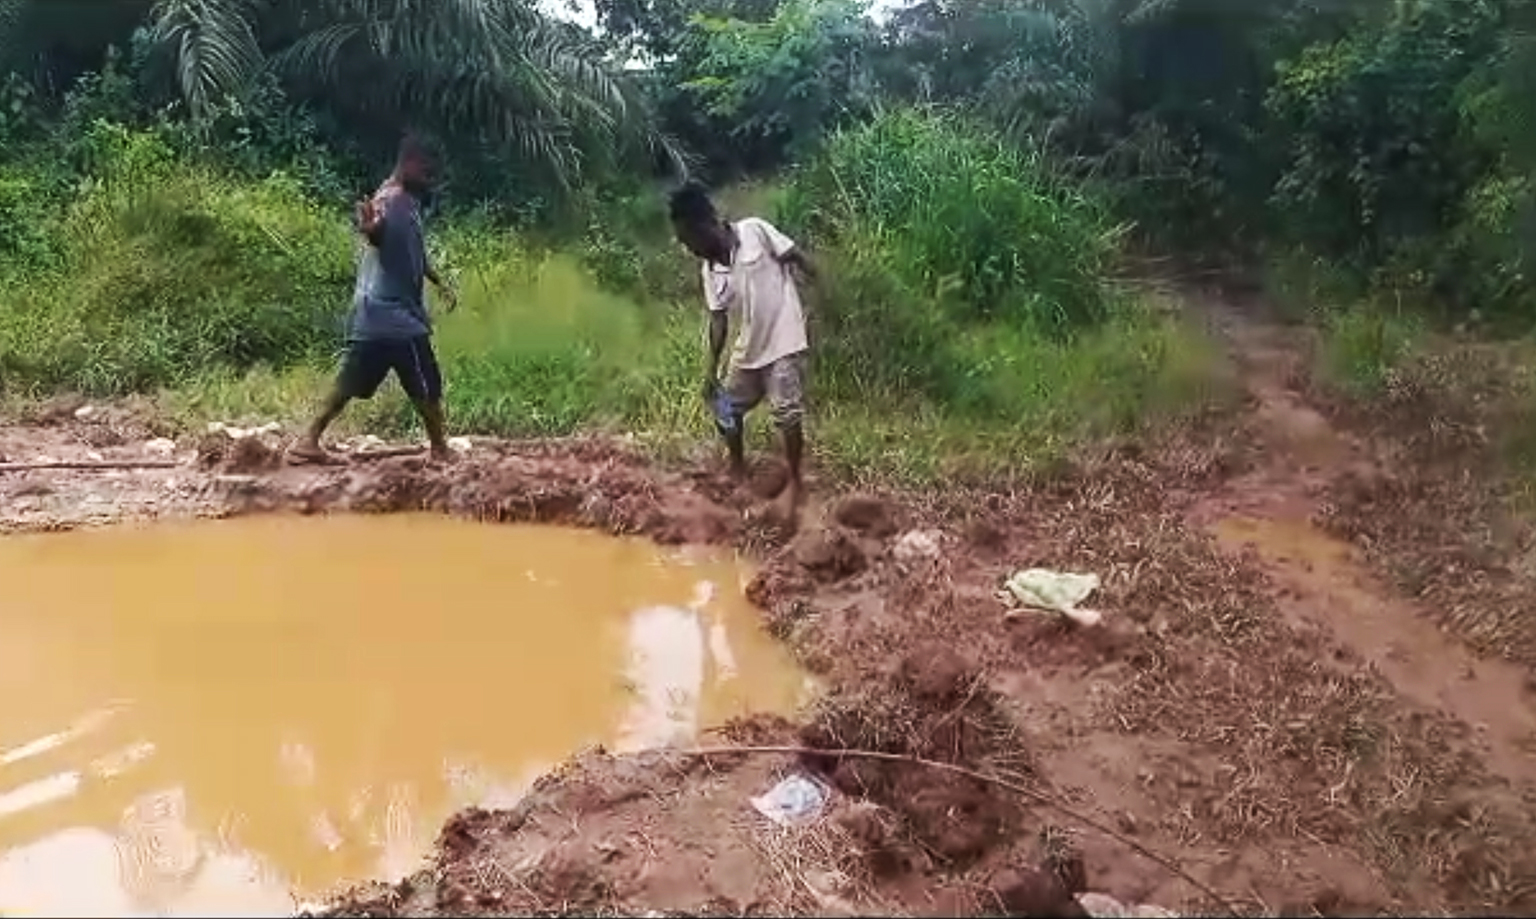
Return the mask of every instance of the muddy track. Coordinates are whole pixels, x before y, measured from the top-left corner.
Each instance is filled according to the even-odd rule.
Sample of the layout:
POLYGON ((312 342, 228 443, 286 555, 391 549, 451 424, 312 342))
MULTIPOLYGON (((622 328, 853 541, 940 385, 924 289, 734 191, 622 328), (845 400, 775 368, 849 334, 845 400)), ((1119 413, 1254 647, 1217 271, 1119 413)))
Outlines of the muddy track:
MULTIPOLYGON (((761 560, 750 594, 769 626, 827 686, 823 699, 794 722, 754 718, 722 727, 707 743, 875 750, 962 766, 1035 789, 1171 860, 1245 912, 1306 914, 1536 909, 1536 823, 1531 815, 1530 705, 1522 673, 1470 656, 1312 524, 1324 494, 1342 478, 1373 475, 1367 455, 1308 405, 1292 379, 1298 351, 1285 332, 1214 297, 1194 301, 1229 343, 1250 401, 1244 414, 1160 443, 1085 458, 1051 482, 1005 494, 826 496, 827 512, 792 535, 756 513, 757 499, 732 493, 711 471, 660 471, 620 443, 478 444, 452 469, 434 469, 411 457, 360 461, 342 469, 283 469, 264 440, 212 435, 173 454, 182 465, 133 471, 52 469, 0 474, 0 521, 11 530, 48 529, 144 516, 434 509, 484 519, 570 523, 676 542, 736 543, 761 560), (1087 629, 1044 614, 1011 615, 995 593, 1009 572, 1031 566, 1098 573, 1103 624, 1087 629)), ((543 780, 513 812, 459 814, 444 830, 426 869, 396 884, 365 887, 336 900, 330 915, 496 915, 541 913, 1081 915, 1070 895, 1088 890, 1190 913, 1217 908, 1204 893, 1116 839, 994 785, 924 767, 844 758, 832 753, 700 756, 677 752, 620 758, 589 750, 543 780), (837 790, 821 819, 799 830, 775 829, 746 803, 791 770, 811 771, 837 790)), ((127 414, 71 408, 0 431, 4 460, 145 458, 150 432, 127 414)))

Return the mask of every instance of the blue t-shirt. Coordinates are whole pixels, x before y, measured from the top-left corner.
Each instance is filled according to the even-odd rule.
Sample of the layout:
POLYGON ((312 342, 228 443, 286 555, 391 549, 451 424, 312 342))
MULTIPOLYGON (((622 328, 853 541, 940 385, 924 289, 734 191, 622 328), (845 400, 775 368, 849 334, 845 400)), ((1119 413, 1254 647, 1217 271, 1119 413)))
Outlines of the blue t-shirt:
POLYGON ((381 235, 377 247, 364 239, 361 247, 353 307, 348 329, 348 339, 354 341, 411 339, 429 335, 432 330, 424 299, 426 254, 420 202, 412 195, 394 183, 387 183, 375 193, 373 200, 382 215, 381 235))

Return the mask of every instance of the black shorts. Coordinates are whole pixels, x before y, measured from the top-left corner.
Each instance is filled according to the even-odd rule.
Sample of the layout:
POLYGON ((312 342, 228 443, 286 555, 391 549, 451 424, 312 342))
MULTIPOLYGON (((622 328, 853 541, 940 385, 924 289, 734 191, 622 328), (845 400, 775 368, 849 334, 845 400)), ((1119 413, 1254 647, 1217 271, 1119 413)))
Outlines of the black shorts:
POLYGON ((353 399, 370 399, 392 369, 404 390, 412 400, 431 402, 440 400, 442 393, 442 379, 440 370, 429 336, 408 339, 352 341, 348 343, 337 383, 342 394, 353 399))

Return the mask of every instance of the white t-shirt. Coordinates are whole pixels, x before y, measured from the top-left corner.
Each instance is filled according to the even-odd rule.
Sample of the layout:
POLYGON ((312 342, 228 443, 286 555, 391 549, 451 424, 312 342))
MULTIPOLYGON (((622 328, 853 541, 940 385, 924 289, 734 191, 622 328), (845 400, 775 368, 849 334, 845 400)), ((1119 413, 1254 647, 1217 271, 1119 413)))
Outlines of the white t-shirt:
POLYGON ((731 367, 746 370, 765 367, 780 359, 807 350, 808 343, 801 301, 793 275, 780 259, 794 248, 794 242, 766 221, 758 218, 746 218, 734 224, 739 243, 729 267, 719 266, 707 260, 703 263, 703 280, 706 303, 711 312, 727 311, 739 331, 731 359, 731 367))

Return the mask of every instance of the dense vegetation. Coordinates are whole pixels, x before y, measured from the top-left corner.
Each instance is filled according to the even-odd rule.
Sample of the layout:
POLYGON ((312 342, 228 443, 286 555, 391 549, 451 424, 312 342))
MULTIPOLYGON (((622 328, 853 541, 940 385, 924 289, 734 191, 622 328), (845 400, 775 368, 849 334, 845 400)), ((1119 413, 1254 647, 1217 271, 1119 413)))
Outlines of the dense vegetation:
MULTIPOLYGON (((117 0, 0 0, 0 392, 21 399, 66 389, 107 396, 145 392, 187 420, 219 415, 296 418, 323 387, 352 285, 348 204, 379 178, 403 127, 431 134, 448 154, 433 243, 463 288, 464 308, 439 328, 454 426, 493 433, 560 433, 609 424, 664 437, 705 431, 695 393, 701 364, 697 275, 669 238, 661 195, 685 173, 711 181, 729 204, 771 216, 827 263, 825 283, 809 294, 817 340, 817 439, 823 460, 844 468, 935 472, 951 461, 1020 468, 1082 437, 1124 431, 1198 407, 1210 397, 1207 347, 1197 333, 1126 284, 1130 252, 1267 269, 1275 288, 1308 305, 1376 304, 1326 316, 1345 372, 1367 382, 1401 349, 1407 312, 1429 324, 1481 322, 1523 332, 1536 317, 1536 128, 1520 106, 1536 76, 1532 5, 1518 0, 916 0, 871 17, 856 0, 597 0, 595 26, 582 26, 521 0, 117 0)), ((357 421, 397 427, 411 422, 398 400, 382 399, 357 421)))

